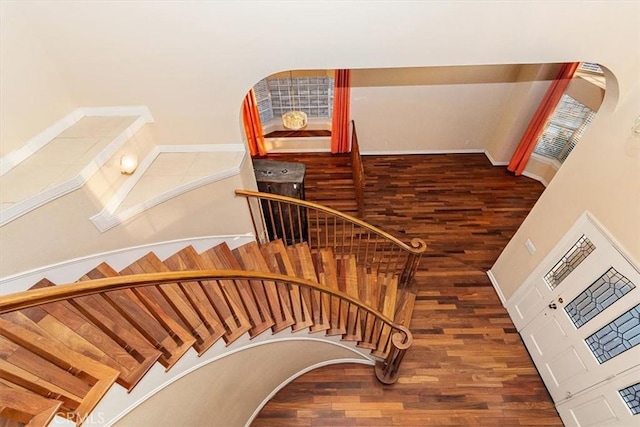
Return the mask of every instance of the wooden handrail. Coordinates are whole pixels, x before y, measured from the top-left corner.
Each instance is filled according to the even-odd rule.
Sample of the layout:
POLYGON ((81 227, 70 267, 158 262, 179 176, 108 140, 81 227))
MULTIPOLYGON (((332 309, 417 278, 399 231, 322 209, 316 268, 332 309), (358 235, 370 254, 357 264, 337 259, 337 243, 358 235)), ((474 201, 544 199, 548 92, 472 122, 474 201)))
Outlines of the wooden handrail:
POLYGON ((410 246, 388 233, 362 220, 345 213, 339 211, 322 205, 307 201, 277 194, 257 192, 248 190, 235 190, 235 194, 239 196, 250 197, 283 202, 310 208, 327 213, 333 216, 339 217, 349 222, 368 230, 389 241, 406 251, 420 256, 427 248, 427 244, 423 239, 417 238, 413 238, 410 246))
MULTIPOLYGON (((0 297, 0 315, 55 302, 72 300, 82 297, 110 292, 174 283, 190 286, 195 282, 225 280, 247 280, 253 283, 275 282, 299 287, 329 295, 332 299, 337 298, 351 314, 355 306, 356 319, 363 319, 366 323, 371 316, 374 322, 381 322, 377 328, 378 332, 375 355, 385 359, 377 361, 375 373, 381 382, 391 383, 396 380, 399 363, 413 340, 411 333, 406 327, 396 323, 382 313, 366 305, 345 293, 305 279, 273 273, 238 270, 197 270, 118 276, 85 281, 64 285, 34 289, 0 297), (389 333, 383 334, 384 329, 389 333)), ((0 319, 9 325, 8 321, 0 319)))
POLYGON ((355 122, 353 119, 351 122, 352 129, 351 140, 351 156, 352 172, 354 183, 357 206, 358 206, 358 214, 361 218, 364 217, 364 196, 365 176, 364 167, 360 151, 355 122))
POLYGON ((421 257, 426 250, 427 246, 423 239, 413 238, 409 245, 401 241, 390 234, 362 220, 334 209, 311 202, 282 195, 244 190, 236 190, 236 195, 246 197, 257 239, 264 243, 270 239, 281 239, 286 245, 307 242, 311 250, 331 249, 337 257, 353 256, 359 265, 376 268, 379 274, 398 274, 400 286, 406 286, 413 278, 421 257), (256 200, 260 203, 252 203, 252 199, 256 200))
POLYGON ((309 280, 274 273, 239 270, 191 270, 183 271, 141 274, 111 277, 84 281, 62 285, 33 289, 3 296, 0 296, 0 314, 3 314, 44 304, 113 291, 171 283, 216 280, 246 280, 269 281, 288 283, 329 294, 339 298, 368 312, 395 329, 401 330, 406 329, 402 326, 394 324, 392 320, 372 308, 343 292, 329 288, 309 280))

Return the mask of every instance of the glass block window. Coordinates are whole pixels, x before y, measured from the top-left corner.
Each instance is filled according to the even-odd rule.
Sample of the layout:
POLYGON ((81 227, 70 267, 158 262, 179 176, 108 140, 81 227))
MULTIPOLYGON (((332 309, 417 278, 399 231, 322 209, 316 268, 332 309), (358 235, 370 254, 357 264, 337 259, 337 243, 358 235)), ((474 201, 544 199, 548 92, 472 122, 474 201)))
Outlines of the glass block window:
POLYGON ((640 414, 640 383, 638 383, 618 391, 622 398, 629 408, 632 414, 636 415, 640 414))
POLYGON ((616 301, 636 287, 635 285, 612 267, 567 305, 564 309, 577 328, 581 327, 616 301))
POLYGON ((265 123, 274 119, 278 119, 285 113, 294 109, 305 112, 309 118, 332 118, 334 79, 325 76, 317 77, 270 78, 263 79, 254 86, 261 122, 265 123))
POLYGON ((308 117, 319 117, 328 118, 332 116, 333 96, 333 79, 328 77, 296 77, 292 78, 278 78, 268 79, 269 92, 271 96, 273 111, 273 115, 277 117, 293 109, 299 110, 307 113, 308 117))
POLYGON ((558 262, 543 278, 551 289, 555 289, 580 263, 586 259, 589 254, 595 250, 595 246, 584 234, 581 237, 558 262))
POLYGON ((640 344, 640 303, 590 336, 585 341, 592 352, 600 364, 640 344))
POLYGON ((268 88, 267 79, 263 79, 255 85, 253 89, 255 94, 259 112, 260 118, 263 123, 273 119, 274 118, 273 113, 271 101, 271 97, 268 88))
POLYGON ((603 71, 600 66, 596 63, 582 62, 578 68, 578 71, 587 72, 598 74, 603 74, 603 71))
POLYGON ((595 112, 590 109, 585 105, 567 95, 563 95, 558 105, 554 111, 537 143, 534 152, 540 155, 554 159, 562 163, 566 159, 581 137, 595 116, 595 112))

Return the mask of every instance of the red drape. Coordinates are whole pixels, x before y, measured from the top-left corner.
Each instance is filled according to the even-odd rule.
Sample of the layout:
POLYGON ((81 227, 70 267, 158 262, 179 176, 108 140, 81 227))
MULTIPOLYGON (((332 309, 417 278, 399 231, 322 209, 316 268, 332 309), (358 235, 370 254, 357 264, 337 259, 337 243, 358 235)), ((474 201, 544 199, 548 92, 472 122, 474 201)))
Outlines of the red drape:
POLYGON ((534 150, 538 140, 544 129, 549 118, 554 111, 572 78, 579 64, 579 62, 563 64, 556 78, 551 84, 546 93, 521 140, 509 164, 507 169, 519 175, 523 172, 534 150))
POLYGON ((350 70, 335 70, 335 79, 332 124, 331 135, 331 153, 346 153, 350 151, 349 142, 350 103, 350 70))
POLYGON ((242 112, 245 131, 250 151, 251 156, 265 156, 267 153, 265 146, 265 141, 254 91, 252 88, 244 99, 242 112))

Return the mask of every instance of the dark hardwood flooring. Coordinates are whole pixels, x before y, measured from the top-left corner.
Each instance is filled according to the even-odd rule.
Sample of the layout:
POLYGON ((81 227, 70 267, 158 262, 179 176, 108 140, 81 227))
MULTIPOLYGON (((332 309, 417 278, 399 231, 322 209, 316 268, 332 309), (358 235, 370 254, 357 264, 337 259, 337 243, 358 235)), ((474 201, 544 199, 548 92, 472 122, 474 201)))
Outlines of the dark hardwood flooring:
MULTIPOLYGON (((269 426, 446 426, 457 425, 507 426, 562 425, 552 402, 514 326, 485 274, 524 219, 544 189, 541 184, 525 177, 515 177, 500 167, 493 167, 482 153, 454 155, 368 156, 363 159, 368 182, 365 191, 365 219, 407 241, 414 236, 424 238, 429 247, 416 276, 417 299, 411 325, 415 342, 405 357, 398 382, 390 387, 378 383, 371 367, 345 364, 321 368, 302 376, 283 388, 263 409, 252 425, 256 427, 269 426)), ((307 165, 306 188, 307 199, 354 213, 353 189, 349 187, 349 158, 344 156, 299 154, 270 156, 281 161, 302 161, 307 165)))

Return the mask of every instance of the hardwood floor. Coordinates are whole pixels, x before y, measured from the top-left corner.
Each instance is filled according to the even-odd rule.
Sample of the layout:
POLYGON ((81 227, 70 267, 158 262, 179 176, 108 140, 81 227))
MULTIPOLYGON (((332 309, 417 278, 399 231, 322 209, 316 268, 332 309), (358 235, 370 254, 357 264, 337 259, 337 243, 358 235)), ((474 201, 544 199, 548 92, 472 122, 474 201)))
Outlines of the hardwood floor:
MULTIPOLYGON (((455 155, 369 156, 364 158, 367 183, 365 194, 366 220, 407 241, 414 236, 424 238, 429 246, 416 277, 417 299, 411 325, 415 342, 405 357, 397 384, 385 386, 377 382, 371 367, 345 364, 321 368, 304 375, 282 389, 261 411, 252 426, 435 426, 454 425, 509 426, 562 425, 552 402, 517 332, 485 274, 519 226, 544 189, 537 181, 508 174, 503 167, 493 167, 482 153, 455 155)), ((307 165, 306 198, 340 209, 349 205, 354 213, 353 190, 348 188, 349 157, 320 155, 277 155, 279 161, 303 161, 307 165), (334 183, 330 177, 335 173, 338 181, 334 183)))

